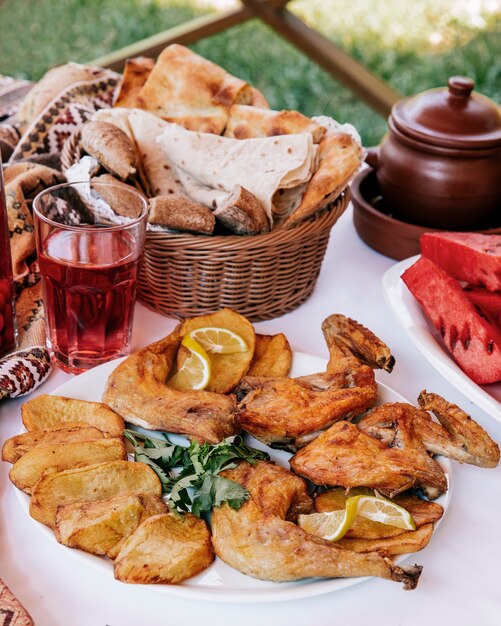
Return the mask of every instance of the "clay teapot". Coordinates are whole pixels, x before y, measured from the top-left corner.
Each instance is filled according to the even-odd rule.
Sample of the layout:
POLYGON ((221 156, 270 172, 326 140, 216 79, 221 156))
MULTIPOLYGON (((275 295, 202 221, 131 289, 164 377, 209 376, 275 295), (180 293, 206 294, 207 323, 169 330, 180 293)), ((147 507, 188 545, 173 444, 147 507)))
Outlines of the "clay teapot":
POLYGON ((416 96, 405 98, 395 103, 388 121, 389 129, 378 148, 369 150, 367 162, 376 169, 378 181, 385 204, 390 207, 395 217, 414 224, 441 229, 458 230, 478 229, 501 226, 501 110, 495 103, 484 96, 473 92, 474 82, 470 78, 456 76, 449 79, 447 88, 432 89, 416 96))

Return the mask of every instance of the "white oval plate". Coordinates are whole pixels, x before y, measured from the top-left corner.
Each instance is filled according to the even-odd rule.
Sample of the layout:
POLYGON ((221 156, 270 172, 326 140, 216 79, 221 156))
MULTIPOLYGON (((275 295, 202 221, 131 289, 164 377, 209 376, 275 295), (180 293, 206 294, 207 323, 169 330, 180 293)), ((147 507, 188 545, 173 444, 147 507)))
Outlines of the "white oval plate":
POLYGON ((481 386, 475 383, 460 369, 442 343, 438 333, 427 319, 421 307, 407 288, 401 278, 402 273, 417 261, 420 256, 415 256, 398 263, 389 269, 383 276, 383 288, 385 299, 406 334, 434 368, 464 395, 496 420, 501 423, 501 383, 497 383, 481 386))
MULTIPOLYGON (((262 602, 283 601, 314 596, 340 590, 367 580, 367 578, 327 579, 308 579, 287 583, 276 583, 258 580, 240 573, 217 558, 209 568, 200 574, 177 585, 130 585, 131 593, 136 589, 146 590, 187 599, 221 602, 262 602)), ((60 395, 92 401, 100 401, 107 378, 121 360, 117 360, 97 367, 67 382, 52 392, 53 395, 60 395)), ((109 560, 58 544, 51 529, 40 523, 33 520, 47 538, 54 543, 55 549, 67 551, 68 555, 75 557, 81 564, 91 566, 107 573, 113 578, 113 564, 109 560)), ((326 360, 303 353, 295 353, 291 376, 301 376, 325 370, 326 360)), ((274 461, 283 466, 288 467, 289 453, 270 449, 251 437, 246 436, 246 443, 258 449, 266 450, 274 461)), ((402 396, 389 387, 379 383, 378 404, 386 402, 407 402, 402 396)), ((447 475, 449 486, 447 493, 436 500, 446 510, 449 506, 451 487, 451 469, 449 459, 441 459, 441 464, 447 475)), ((16 490, 19 499, 27 514, 29 514, 29 497, 20 490, 16 490)), ((413 557, 407 555, 396 560, 398 562, 413 557)))

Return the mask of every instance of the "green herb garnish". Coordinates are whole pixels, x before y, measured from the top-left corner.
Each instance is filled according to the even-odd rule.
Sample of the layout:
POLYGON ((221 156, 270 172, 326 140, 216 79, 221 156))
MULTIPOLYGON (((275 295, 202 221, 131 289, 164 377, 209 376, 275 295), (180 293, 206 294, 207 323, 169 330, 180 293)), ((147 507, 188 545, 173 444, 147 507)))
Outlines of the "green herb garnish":
POLYGON ((192 442, 188 447, 171 443, 167 435, 163 435, 163 439, 156 438, 130 430, 125 430, 124 435, 134 445, 135 461, 146 463, 155 471, 161 482, 163 492, 169 495, 168 503, 172 511, 181 512, 190 511, 199 517, 210 512, 214 506, 219 506, 225 502, 231 507, 238 510, 249 497, 249 492, 241 485, 218 474, 224 470, 236 467, 235 461, 245 460, 252 464, 260 460, 269 460, 268 454, 245 445, 240 436, 229 437, 215 445, 192 442))

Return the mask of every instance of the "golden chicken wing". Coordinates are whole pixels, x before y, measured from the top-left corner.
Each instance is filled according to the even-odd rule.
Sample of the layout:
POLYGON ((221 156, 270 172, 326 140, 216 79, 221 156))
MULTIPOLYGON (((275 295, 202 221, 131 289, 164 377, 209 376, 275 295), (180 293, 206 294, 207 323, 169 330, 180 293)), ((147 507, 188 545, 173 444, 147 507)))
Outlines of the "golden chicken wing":
POLYGON ((334 424, 314 441, 296 453, 290 460, 291 468, 298 474, 307 478, 317 485, 352 487, 368 487, 376 489, 390 498, 414 486, 422 487, 429 498, 436 498, 447 490, 447 482, 444 472, 438 463, 431 458, 416 438, 409 420, 400 419, 392 447, 364 432, 357 425, 344 421, 334 424))
POLYGON ((374 405, 377 397, 377 388, 373 368, 381 367, 390 372, 395 362, 387 346, 370 331, 355 321, 341 315, 333 314, 324 321, 322 328, 329 351, 329 361, 325 372, 297 378, 279 377, 245 377, 236 390, 239 403, 235 419, 237 425, 270 446, 294 451, 308 443, 333 423, 341 419, 351 419, 374 405))

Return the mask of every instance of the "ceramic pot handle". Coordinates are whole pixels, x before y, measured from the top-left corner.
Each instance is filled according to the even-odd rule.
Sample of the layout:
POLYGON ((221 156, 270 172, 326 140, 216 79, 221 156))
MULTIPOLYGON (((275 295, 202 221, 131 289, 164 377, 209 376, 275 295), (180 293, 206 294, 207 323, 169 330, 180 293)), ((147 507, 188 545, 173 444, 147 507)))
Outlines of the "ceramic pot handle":
POLYGON ((459 76, 454 76, 449 78, 448 82, 448 86, 449 94, 457 97, 464 98, 469 98, 471 93, 475 86, 475 82, 471 79, 467 77, 459 76))
POLYGON ((367 152, 365 162, 374 169, 377 169, 379 165, 379 147, 371 147, 367 148, 367 152))

